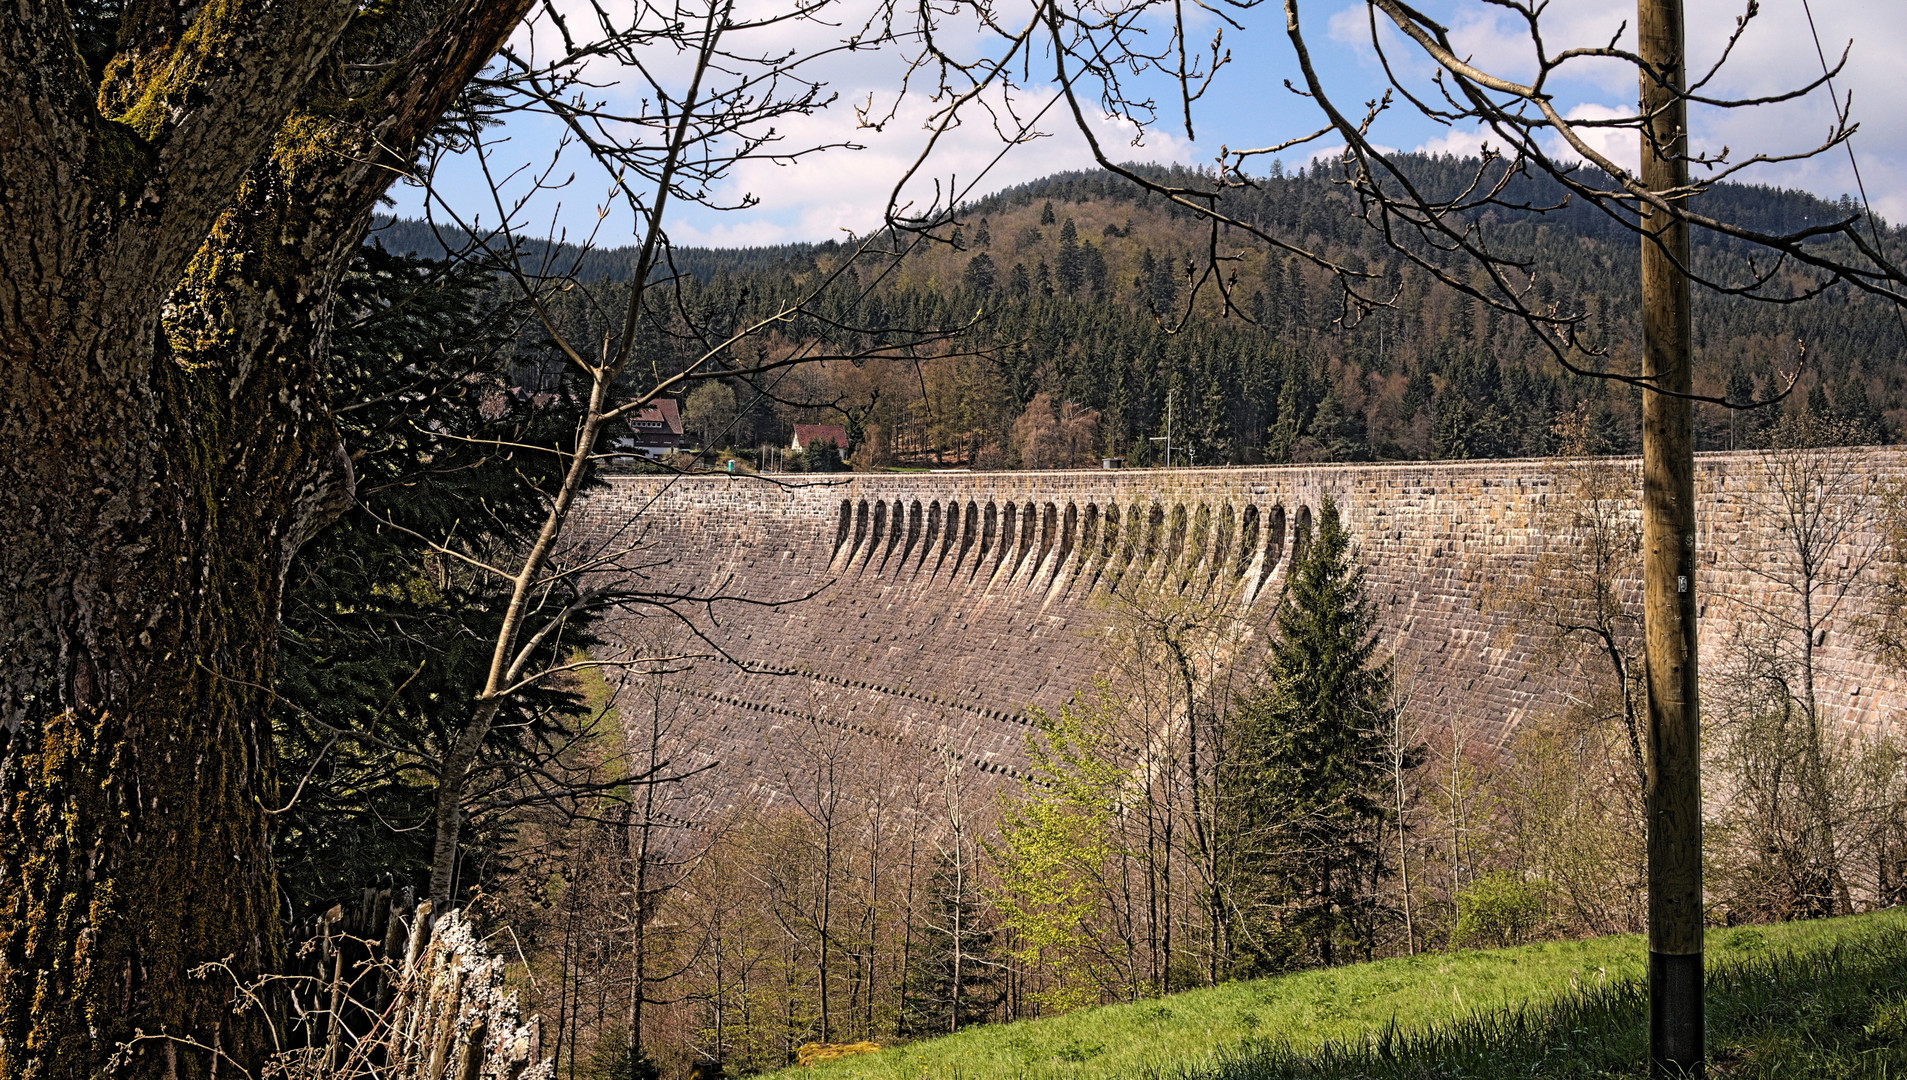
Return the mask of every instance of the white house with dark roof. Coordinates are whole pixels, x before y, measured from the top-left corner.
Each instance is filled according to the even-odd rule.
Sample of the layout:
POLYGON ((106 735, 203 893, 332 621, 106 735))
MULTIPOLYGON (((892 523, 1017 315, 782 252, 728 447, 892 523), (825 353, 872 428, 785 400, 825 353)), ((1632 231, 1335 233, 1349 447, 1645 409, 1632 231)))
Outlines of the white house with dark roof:
POLYGON ((677 400, 666 396, 657 398, 641 409, 625 417, 627 433, 615 439, 615 451, 624 454, 636 454, 652 458, 662 457, 682 449, 686 440, 677 400))

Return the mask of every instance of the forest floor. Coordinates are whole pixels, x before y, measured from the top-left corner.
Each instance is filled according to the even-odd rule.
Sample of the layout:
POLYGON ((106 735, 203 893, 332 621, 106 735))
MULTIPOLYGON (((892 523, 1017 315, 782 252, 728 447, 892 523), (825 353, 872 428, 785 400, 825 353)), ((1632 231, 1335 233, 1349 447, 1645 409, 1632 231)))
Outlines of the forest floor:
MULTIPOLYGON (((776 1075, 809 1080, 952 1080, 963 1078, 1210 1080, 1294 1080, 1645 1076, 1647 1006, 1643 939, 1627 935, 1493 950, 1440 952, 1244 982, 1018 1023, 986 1026, 776 1075)), ((1897 910, 1849 918, 1711 930, 1707 936, 1710 1076, 1907 1080, 1907 911, 1897 910)))

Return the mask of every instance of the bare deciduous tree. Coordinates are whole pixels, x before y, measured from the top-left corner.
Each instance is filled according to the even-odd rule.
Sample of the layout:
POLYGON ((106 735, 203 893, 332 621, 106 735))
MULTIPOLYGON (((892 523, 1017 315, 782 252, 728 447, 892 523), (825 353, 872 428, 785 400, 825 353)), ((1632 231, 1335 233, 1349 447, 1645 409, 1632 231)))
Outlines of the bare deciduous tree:
POLYGON ((708 395, 740 385, 749 403, 773 399, 790 370, 832 359, 915 358, 948 336, 943 332, 883 327, 879 335, 861 334, 812 308, 823 293, 857 289, 851 269, 873 241, 861 243, 792 299, 760 310, 700 311, 685 299, 686 277, 673 269, 665 220, 679 202, 722 208, 712 188, 743 161, 791 160, 820 147, 780 147, 776 125, 823 108, 831 99, 808 69, 843 44, 795 52, 773 46, 776 35, 819 18, 832 0, 750 15, 727 0, 700 0, 666 9, 637 8, 624 23, 604 14, 593 37, 580 37, 552 10, 530 25, 526 46, 503 51, 504 73, 485 87, 520 108, 551 112, 609 185, 609 198, 634 220, 634 264, 625 283, 590 284, 580 274, 597 238, 564 250, 553 236, 527 238, 522 223, 535 197, 553 186, 556 161, 512 187, 494 146, 478 128, 459 147, 488 180, 495 225, 486 232, 446 200, 433 200, 474 252, 491 258, 522 300, 579 405, 573 438, 561 447, 501 447, 509 451, 558 454, 562 477, 544 493, 548 510, 533 542, 522 553, 485 550, 478 535, 428 537, 437 551, 499 581, 508 595, 484 685, 473 688, 471 710, 437 764, 438 794, 430 891, 440 910, 450 903, 471 772, 505 701, 563 671, 599 664, 649 666, 724 655, 721 643, 705 639, 672 656, 615 655, 578 660, 565 645, 565 627, 580 614, 618 605, 664 619, 684 619, 688 609, 748 599, 719 591, 677 596, 643 586, 647 542, 639 523, 617 536, 577 538, 565 534, 578 500, 633 414, 661 397, 696 389, 706 440, 719 439, 743 412, 731 408, 718 429, 708 395), (655 96, 635 114, 597 101, 586 67, 610 56, 655 96))
POLYGON ((1766 883, 1786 895, 1767 898, 1769 911, 1836 915, 1855 909, 1847 874, 1850 841, 1863 839, 1867 831, 1849 820, 1862 796, 1852 768, 1862 753, 1849 733, 1834 730, 1823 711, 1817 655, 1832 632, 1861 640, 1848 610, 1850 600, 1874 584, 1880 569, 1882 532, 1873 529, 1869 503, 1875 486, 1841 425, 1830 419, 1800 412, 1777 420, 1739 503, 1745 530, 1721 550, 1720 567, 1750 586, 1732 593, 1728 603, 1739 623, 1723 659, 1727 676, 1710 689, 1719 704, 1724 759, 1759 823, 1752 843, 1772 859, 1762 868, 1780 880, 1766 883))

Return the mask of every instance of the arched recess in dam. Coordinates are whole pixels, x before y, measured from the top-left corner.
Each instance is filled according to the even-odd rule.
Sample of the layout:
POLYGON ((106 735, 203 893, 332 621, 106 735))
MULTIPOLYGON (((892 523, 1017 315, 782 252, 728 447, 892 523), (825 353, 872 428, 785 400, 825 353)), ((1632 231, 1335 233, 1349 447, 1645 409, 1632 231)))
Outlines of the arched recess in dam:
MULTIPOLYGON (((1056 709, 1099 672, 1111 593, 1145 587, 1227 606, 1244 629, 1241 663, 1265 642, 1287 571, 1325 496, 1334 498, 1357 548, 1384 642, 1426 723, 1463 722, 1474 736, 1502 746, 1524 719, 1556 706, 1571 690, 1569 672, 1539 659, 1537 642, 1491 602, 1492 591, 1525 577, 1540 546, 1556 542, 1559 473, 1551 462, 1527 460, 1218 469, 747 477, 612 477, 580 507, 571 536, 585 552, 613 538, 642 537, 631 557, 648 587, 679 595, 743 598, 683 609, 705 640, 691 650, 707 655, 670 683, 692 737, 700 804, 713 811, 742 794, 782 784, 788 763, 816 733, 955 760, 974 774, 1003 779, 1023 773, 1029 708, 1056 709)), ((1699 457, 1701 633, 1705 654, 1727 639, 1766 578, 1741 560, 1772 541, 1755 508, 1767 493, 1767 471, 1755 454, 1699 457)), ((1870 600, 1857 586, 1818 651, 1825 709, 1834 721, 1867 730, 1894 729, 1903 686, 1868 655, 1855 628, 1870 600)), ((1854 452, 1869 490, 1907 477, 1907 450, 1876 448, 1854 452)), ((662 621, 627 615, 610 620, 611 640, 639 644, 662 621)), ((1857 528, 1859 543, 1879 543, 1877 519, 1857 528)))

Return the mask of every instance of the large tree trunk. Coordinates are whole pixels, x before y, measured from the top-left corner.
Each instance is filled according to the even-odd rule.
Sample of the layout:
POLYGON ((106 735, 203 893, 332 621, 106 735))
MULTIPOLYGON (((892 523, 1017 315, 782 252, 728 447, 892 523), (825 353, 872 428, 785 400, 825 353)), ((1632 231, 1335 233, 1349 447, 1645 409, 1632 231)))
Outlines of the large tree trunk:
MULTIPOLYGON (((38 451, 10 457, 1 478, 0 528, 6 535, 10 675, 25 685, 0 782, 0 903, 5 905, 0 1075, 85 1076, 137 1029, 214 1038, 246 1060, 260 1043, 259 1014, 230 1015, 231 980, 268 971, 278 952, 278 920, 264 809, 273 802, 271 730, 261 688, 271 683, 280 568, 291 550, 345 489, 314 466, 333 456, 336 438, 292 365, 264 363, 247 379, 222 362, 195 369, 153 343, 152 325, 126 329, 124 341, 146 341, 148 360, 136 396, 58 378, 107 351, 66 340, 7 342, 11 397, 29 407, 9 410, 7 442, 38 451), (221 960, 235 973, 195 978, 190 969, 221 960)), ((136 1048, 173 1066, 181 1048, 156 1041, 136 1048)))
POLYGON ((349 499, 348 466, 324 406, 320 375, 332 287, 385 185, 458 88, 495 50, 523 5, 471 0, 413 43, 401 75, 371 88, 351 122, 296 112, 325 72, 356 5, 345 0, 274 4, 125 4, 116 54, 97 79, 84 64, 63 5, 23 3, 0 13, 0 467, 0 1056, 0 1075, 25 1078, 92 1077, 129 1041, 127 1075, 206 1076, 215 1051, 250 1069, 268 1048, 262 1010, 233 1013, 234 985, 269 971, 279 952, 280 914, 270 857, 267 811, 276 805, 269 709, 280 583, 288 560, 349 499))
MULTIPOLYGON (((300 267, 274 281, 213 241, 191 271, 177 330, 161 317, 169 295, 272 131, 235 121, 223 168, 189 169, 125 126, 88 115, 89 97, 59 102, 55 65, 9 41, 0 83, 14 144, 0 149, 0 364, 6 378, 0 408, 0 568, 7 738, 0 790, 0 1074, 22 1077, 90 1077, 134 1034, 189 1036, 252 1061, 264 1044, 260 1013, 232 1014, 232 982, 269 970, 280 941, 265 811, 273 796, 271 733, 260 690, 270 679, 282 562, 343 490, 324 470, 338 443, 314 393, 312 348, 324 316, 322 268, 300 267), (223 961, 233 972, 194 977, 194 968, 223 961), (175 176, 177 202, 153 190, 175 176)), ((205 1073, 207 1054, 156 1039, 133 1045, 136 1074, 205 1073)), ((244 85, 233 92, 295 95, 303 79, 295 62, 280 85, 244 85)))

